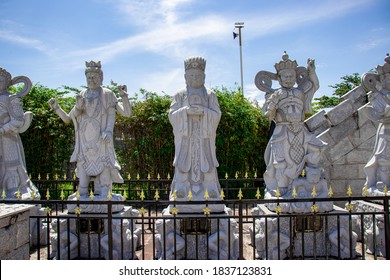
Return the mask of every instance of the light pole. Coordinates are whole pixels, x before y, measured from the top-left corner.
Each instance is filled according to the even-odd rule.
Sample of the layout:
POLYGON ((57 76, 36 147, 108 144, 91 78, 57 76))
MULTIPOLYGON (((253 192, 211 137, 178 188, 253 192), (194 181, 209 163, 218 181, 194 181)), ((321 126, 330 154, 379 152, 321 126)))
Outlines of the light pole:
POLYGON ((235 24, 235 28, 238 28, 238 34, 234 32, 233 31, 233 36, 234 40, 238 35, 239 39, 240 57, 240 64, 241 82, 241 87, 242 95, 244 95, 243 78, 243 74, 242 57, 242 39, 241 28, 245 27, 244 26, 244 22, 236 22, 235 24))

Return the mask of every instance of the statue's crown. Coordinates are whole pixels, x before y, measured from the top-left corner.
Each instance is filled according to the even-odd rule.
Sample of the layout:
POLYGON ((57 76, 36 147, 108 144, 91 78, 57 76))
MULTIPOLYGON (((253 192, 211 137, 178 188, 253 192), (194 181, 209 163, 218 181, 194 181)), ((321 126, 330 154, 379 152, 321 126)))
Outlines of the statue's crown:
POLYGON ((383 75, 388 74, 390 73, 390 58, 389 53, 387 53, 385 58, 384 60, 385 62, 383 66, 378 65, 376 68, 377 71, 379 75, 383 75))
POLYGON ((190 57, 184 61, 185 69, 185 70, 192 69, 199 69, 203 71, 205 71, 206 64, 206 60, 204 58, 200 57, 190 57))
POLYGON ((290 60, 288 55, 285 51, 282 56, 282 60, 280 62, 275 64, 275 68, 278 74, 281 70, 288 69, 296 70, 297 66, 297 62, 294 60, 290 60))
POLYGON ((100 70, 101 68, 101 62, 99 61, 97 62, 93 61, 87 62, 87 61, 85 62, 86 66, 86 70, 100 70))

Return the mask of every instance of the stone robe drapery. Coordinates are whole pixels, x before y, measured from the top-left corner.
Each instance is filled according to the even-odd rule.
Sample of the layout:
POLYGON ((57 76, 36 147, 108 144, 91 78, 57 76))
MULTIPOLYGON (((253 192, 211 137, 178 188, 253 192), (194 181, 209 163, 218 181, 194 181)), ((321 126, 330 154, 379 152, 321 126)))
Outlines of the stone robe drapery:
POLYGON ((88 97, 88 89, 79 94, 85 99, 86 104, 84 109, 80 114, 75 106, 69 114, 73 122, 75 129, 75 148, 71 158, 71 162, 77 162, 78 168, 81 164, 88 176, 98 176, 105 168, 109 168, 111 174, 112 182, 123 183, 123 179, 119 173, 120 166, 117 160, 114 148, 113 141, 104 141, 102 138, 102 132, 109 132, 113 135, 113 128, 114 128, 117 99, 112 91, 101 87, 99 94, 95 97, 88 97))
POLYGON ((181 191, 184 198, 190 189, 194 194, 203 192, 207 189, 209 191, 213 190, 219 192, 220 188, 216 170, 218 166, 215 143, 217 126, 220 120, 221 114, 216 94, 211 91, 204 88, 202 90, 189 93, 186 88, 178 92, 173 98, 169 114, 169 120, 173 127, 175 146, 175 155, 173 164, 175 168, 175 173, 171 189, 171 196, 173 191, 181 191), (204 115, 187 115, 187 108, 191 105, 202 105, 204 108, 204 115))

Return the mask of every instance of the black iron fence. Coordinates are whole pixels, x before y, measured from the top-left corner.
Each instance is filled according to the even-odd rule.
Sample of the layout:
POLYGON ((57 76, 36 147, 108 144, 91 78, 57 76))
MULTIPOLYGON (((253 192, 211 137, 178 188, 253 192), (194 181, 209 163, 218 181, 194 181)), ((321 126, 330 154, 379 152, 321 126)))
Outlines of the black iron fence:
MULTIPOLYGON (((45 213, 29 217, 32 223, 37 225, 31 235, 35 237, 36 243, 31 248, 31 259, 183 259, 390 259, 389 197, 350 196, 330 198, 284 199, 282 203, 308 203, 313 205, 329 201, 347 203, 344 209, 336 207, 331 212, 319 213, 314 210, 310 213, 279 213, 267 211, 267 203, 281 203, 283 200, 243 199, 242 189, 237 188, 240 198, 217 201, 191 201, 191 205, 201 205, 203 211, 199 213, 184 213, 181 207, 185 202, 151 198, 140 200, 112 201, 76 201, 43 199, 36 201, 4 200, 3 203, 17 203, 38 205, 45 213), (375 211, 364 207, 359 210, 355 205, 374 201, 378 206, 375 211), (227 207, 223 213, 215 213, 212 208, 222 204, 227 207), (105 209, 97 213, 85 211, 91 205, 105 209), (123 210, 115 212, 119 205, 123 210)), ((252 191, 257 192, 256 186, 252 191)))

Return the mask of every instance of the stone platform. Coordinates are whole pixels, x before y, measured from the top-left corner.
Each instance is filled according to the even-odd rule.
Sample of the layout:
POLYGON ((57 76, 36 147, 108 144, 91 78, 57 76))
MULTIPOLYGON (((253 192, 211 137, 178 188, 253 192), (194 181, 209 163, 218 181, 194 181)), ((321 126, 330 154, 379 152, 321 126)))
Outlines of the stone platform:
POLYGON ((180 213, 175 215, 171 214, 170 208, 163 209, 162 218, 156 221, 156 228, 158 232, 155 237, 156 249, 156 258, 161 260, 165 259, 169 260, 174 259, 197 259, 201 260, 212 259, 238 259, 238 242, 237 223, 233 218, 228 218, 230 209, 225 207, 224 213, 214 213, 210 216, 202 213, 180 213))
MULTIPOLYGON (((352 232, 352 250, 350 250, 349 219, 349 215, 343 215, 338 219, 336 215, 321 215, 320 213, 314 216, 312 213, 291 214, 291 218, 286 214, 279 217, 273 212, 263 205, 259 205, 255 211, 260 217, 255 219, 255 227, 254 231, 256 251, 256 257, 262 259, 283 259, 287 257, 299 258, 324 257, 330 256, 339 257, 344 259, 357 257, 355 249, 357 236, 356 233, 352 232), (340 238, 340 252, 338 241, 340 238), (340 231, 336 230, 339 226, 340 231)), ((348 212, 341 208, 334 206, 330 214, 347 214, 348 212)))

